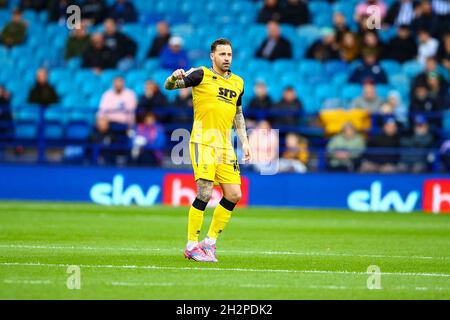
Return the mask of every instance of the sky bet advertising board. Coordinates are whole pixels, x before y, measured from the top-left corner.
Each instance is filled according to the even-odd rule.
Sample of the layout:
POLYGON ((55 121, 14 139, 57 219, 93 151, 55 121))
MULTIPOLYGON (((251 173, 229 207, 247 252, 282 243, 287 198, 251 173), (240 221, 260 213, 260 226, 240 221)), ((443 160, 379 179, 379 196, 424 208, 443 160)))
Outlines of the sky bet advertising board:
MULTIPOLYGON (((238 206, 282 206, 312 208, 339 208, 362 212, 382 212, 393 211, 401 213, 420 211, 427 213, 450 213, 450 175, 398 175, 334 174, 281 174, 266 176, 250 173, 242 177, 243 197, 238 206)), ((83 168, 79 167, 31 166, 2 165, 0 169, 0 199, 16 200, 71 201, 85 201, 107 206, 150 206, 161 204, 174 206, 189 205, 194 200, 196 187, 192 174, 181 171, 171 171, 156 169, 83 168)), ((216 187, 209 205, 215 207, 222 195, 220 189, 216 187)))

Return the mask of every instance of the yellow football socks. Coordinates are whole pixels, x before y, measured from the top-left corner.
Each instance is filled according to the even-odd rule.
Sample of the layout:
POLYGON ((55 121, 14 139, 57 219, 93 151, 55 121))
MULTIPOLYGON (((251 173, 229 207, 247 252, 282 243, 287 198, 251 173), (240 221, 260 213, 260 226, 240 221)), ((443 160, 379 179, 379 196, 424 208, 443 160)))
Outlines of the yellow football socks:
POLYGON ((215 209, 209 230, 207 236, 213 239, 217 239, 219 235, 224 229, 231 217, 233 209, 236 204, 231 202, 224 198, 223 198, 215 209))
POLYGON ((190 207, 189 211, 188 230, 188 240, 194 242, 198 242, 198 240, 203 221, 204 215, 204 210, 197 209, 194 205, 194 204, 190 207))

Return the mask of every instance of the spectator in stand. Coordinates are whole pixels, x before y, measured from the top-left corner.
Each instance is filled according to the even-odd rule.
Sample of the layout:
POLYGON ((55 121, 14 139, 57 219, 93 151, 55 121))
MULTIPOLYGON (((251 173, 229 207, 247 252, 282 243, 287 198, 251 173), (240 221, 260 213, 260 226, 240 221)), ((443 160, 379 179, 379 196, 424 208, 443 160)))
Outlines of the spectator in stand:
POLYGON ((158 58, 162 50, 168 43, 171 36, 171 35, 168 23, 165 21, 161 21, 157 23, 156 31, 157 29, 157 34, 153 40, 149 50, 147 54, 147 58, 158 58))
POLYGON ((15 9, 12 14, 12 18, 10 22, 6 24, 2 31, 0 36, 2 44, 9 48, 23 43, 25 42, 27 29, 27 23, 23 20, 21 10, 15 9))
POLYGON ((414 130, 412 135, 400 139, 400 144, 402 149, 401 158, 399 165, 399 171, 404 172, 421 173, 429 171, 429 163, 428 159, 430 155, 430 150, 433 146, 434 138, 429 130, 429 126, 425 117, 421 115, 416 115, 414 122, 414 130))
POLYGON ((303 106, 301 102, 298 98, 294 88, 290 86, 285 88, 283 92, 282 99, 271 108, 277 113, 273 119, 274 126, 298 126, 299 122, 300 116, 303 110, 303 106))
POLYGON ((367 145, 369 149, 361 165, 361 171, 364 172, 393 173, 397 171, 397 167, 399 160, 398 150, 400 146, 400 139, 396 122, 394 118, 387 118, 383 126, 383 132, 370 138, 367 145))
POLYGON ((22 10, 32 10, 40 12, 41 11, 45 10, 47 7, 47 1, 45 0, 21 0, 19 8, 22 10))
POLYGON ((105 1, 106 0, 85 0, 81 5, 81 15, 83 19, 87 19, 90 23, 95 25, 100 23, 103 22, 107 12, 107 7, 105 1))
POLYGON ((390 39, 386 47, 386 49, 383 55, 384 59, 390 59, 398 61, 399 63, 403 63, 406 61, 415 59, 417 55, 417 44, 415 38, 411 34, 409 27, 405 25, 400 25, 397 30, 397 36, 390 39))
POLYGON ((362 52, 365 52, 373 54, 377 56, 377 57, 381 57, 384 53, 384 47, 383 43, 380 42, 378 35, 376 31, 371 30, 364 33, 362 43, 362 52))
POLYGON ((278 23, 281 19, 281 8, 279 4, 278 0, 265 0, 264 6, 263 6, 258 14, 257 21, 259 23, 267 24, 270 21, 278 21, 278 23))
POLYGON ((345 62, 350 62, 354 60, 359 58, 360 52, 360 45, 358 39, 356 35, 350 31, 343 33, 342 38, 339 44, 339 51, 340 59, 344 61, 345 62))
POLYGON ((321 31, 322 38, 314 42, 306 52, 306 57, 310 59, 314 59, 318 60, 322 62, 330 60, 335 60, 339 58, 339 47, 336 41, 334 30, 330 28, 323 28, 321 31))
POLYGON ((341 43, 344 34, 350 30, 347 24, 345 16, 340 12, 335 12, 333 16, 333 26, 335 33, 336 43, 341 43))
POLYGON ((102 118, 106 119, 110 124, 113 123, 119 124, 127 128, 131 128, 135 122, 135 112, 137 104, 137 100, 134 91, 125 87, 125 80, 121 77, 116 77, 113 81, 113 88, 105 92, 102 97, 97 115, 97 119, 102 118))
POLYGON ((36 82, 32 89, 30 90, 27 101, 30 103, 34 103, 46 107, 59 101, 59 98, 57 93, 51 84, 48 83, 48 74, 46 69, 42 68, 36 72, 36 82))
POLYGON ((431 3, 429 0, 422 0, 415 10, 415 17, 412 23, 412 28, 416 33, 420 30, 428 30, 432 36, 438 36, 440 29, 440 24, 439 19, 433 11, 431 3))
POLYGON ((7 8, 8 6, 8 0, 0 0, 0 8, 7 8))
POLYGON ((356 97, 350 104, 350 108, 361 109, 367 110, 369 113, 374 114, 380 113, 381 107, 383 104, 383 100, 377 95, 376 90, 375 83, 371 80, 366 80, 363 85, 363 93, 360 97, 356 97))
POLYGON ((137 22, 138 16, 135 8, 132 2, 128 0, 116 0, 114 4, 110 7, 108 15, 119 23, 130 23, 137 22))
POLYGON ((432 38, 428 30, 424 29, 420 29, 418 33, 419 44, 418 49, 418 55, 417 59, 420 64, 425 65, 426 61, 427 58, 432 57, 436 55, 438 49, 439 43, 436 39, 432 38))
POLYGON ((365 149, 365 141, 362 135, 358 133, 350 122, 348 122, 342 127, 342 132, 332 137, 327 144, 326 148, 327 154, 327 169, 331 171, 340 171, 353 172, 358 168, 361 157, 365 149))
POLYGON ((388 94, 387 99, 385 103, 381 107, 380 114, 384 116, 389 116, 394 117, 396 121, 404 127, 408 127, 408 110, 406 105, 402 101, 401 94, 397 91, 392 90, 388 94))
POLYGON ((445 88, 443 89, 448 88, 448 83, 444 77, 440 72, 438 63, 435 57, 430 57, 426 59, 425 70, 419 74, 413 79, 410 90, 411 96, 415 93, 415 88, 419 86, 424 86, 428 87, 428 75, 432 72, 434 72, 438 74, 440 85, 440 87, 445 88))
POLYGON ((442 41, 439 47, 437 57, 438 61, 447 71, 450 75, 450 32, 448 33, 447 33, 443 36, 442 41))
POLYGON ((270 122, 263 120, 258 123, 255 129, 250 132, 249 137, 249 145, 251 145, 253 169, 259 172, 268 174, 270 173, 275 174, 278 170, 279 144, 279 137, 276 131, 272 129, 270 122))
POLYGON ((61 25, 66 25, 66 23, 68 15, 67 13, 67 9, 70 5, 74 4, 74 0, 50 0, 48 4, 47 10, 48 12, 48 20, 51 22, 55 22, 61 25))
POLYGON ((103 34, 99 33, 94 33, 91 37, 91 42, 89 46, 85 50, 82 56, 82 68, 91 68, 96 73, 101 73, 103 70, 108 69, 115 68, 116 65, 113 52, 109 48, 105 46, 103 34))
POLYGON ((369 51, 370 52, 363 52, 363 63, 356 67, 356 68, 351 75, 349 79, 349 83, 362 83, 370 78, 375 84, 384 84, 388 83, 386 74, 384 70, 377 60, 377 56, 369 51))
POLYGON ((249 108, 252 109, 263 109, 268 110, 272 108, 273 104, 272 98, 268 95, 267 87, 265 83, 261 81, 260 81, 255 84, 254 89, 254 96, 251 100, 249 104, 249 108))
POLYGON ((181 37, 177 36, 172 36, 169 40, 168 46, 163 49, 160 54, 160 59, 161 67, 167 69, 173 70, 180 69, 187 69, 189 65, 189 61, 187 53, 183 48, 183 41, 181 37))
POLYGON ((305 173, 307 170, 307 164, 309 160, 308 142, 306 138, 302 137, 295 133, 289 132, 286 136, 285 141, 286 147, 280 159, 279 168, 279 172, 290 172, 305 173))
POLYGON ((124 151, 119 149, 118 146, 123 146, 128 144, 128 138, 126 133, 115 130, 112 129, 110 123, 106 117, 98 117, 96 123, 94 130, 90 138, 90 142, 96 145, 99 149, 99 157, 97 160, 99 164, 116 164, 118 159, 125 155, 124 151))
POLYGON ((155 115, 151 112, 147 112, 144 116, 142 123, 138 123, 135 128, 135 134, 132 142, 133 146, 131 152, 131 156, 135 164, 140 165, 154 165, 161 166, 163 156, 162 149, 165 144, 166 139, 163 127, 158 123, 155 115))
POLYGON ((0 84, 0 140, 4 140, 12 133, 13 125, 13 120, 12 113, 10 108, 10 104, 11 96, 4 86, 0 84))
POLYGON ((106 47, 110 49, 114 56, 113 60, 120 70, 124 71, 129 69, 133 65, 133 61, 137 50, 137 45, 135 41, 123 33, 117 30, 116 23, 113 19, 109 18, 104 21, 104 42, 106 47))
POLYGON ((75 57, 81 57, 83 53, 89 45, 90 41, 89 35, 87 34, 86 25, 82 23, 81 28, 77 28, 72 31, 71 35, 67 38, 65 52, 65 59, 68 60, 75 57))
POLYGON ((309 11, 307 3, 302 0, 287 0, 286 4, 282 8, 281 14, 281 18, 280 22, 288 24, 295 26, 298 26, 309 23, 309 11))
POLYGON ((401 25, 410 26, 415 16, 415 11, 418 5, 419 5, 419 1, 413 0, 400 0, 392 4, 388 11, 384 21, 386 24, 391 25, 399 26, 401 25))
POLYGON ((385 3, 381 0, 364 0, 359 2, 355 8, 354 15, 354 21, 358 23, 367 15, 372 13, 373 12, 369 12, 368 8, 371 6, 377 6, 379 11, 381 15, 381 19, 383 19, 386 15, 387 11, 387 7, 385 3))
POLYGON ((256 57, 266 59, 271 61, 284 58, 288 59, 292 58, 292 50, 291 43, 285 38, 281 34, 280 28, 278 23, 274 21, 270 21, 267 25, 267 30, 268 36, 263 42, 259 48, 256 53, 256 57))
POLYGON ((179 109, 175 114, 170 117, 170 122, 175 123, 189 124, 192 120, 193 103, 192 100, 192 88, 183 88, 179 90, 178 89, 178 93, 174 101, 173 105, 179 109))
POLYGON ((447 0, 432 0, 432 8, 438 19, 439 23, 439 30, 437 35, 435 36, 439 37, 446 32, 450 32, 450 2, 447 0))
POLYGON ((426 85, 420 85, 414 88, 414 95, 410 103, 409 111, 411 117, 410 121, 411 123, 414 116, 420 114, 424 115, 427 119, 433 130, 440 128, 442 123, 441 116, 438 112, 442 110, 442 106, 437 102, 435 98, 431 96, 429 91, 426 85))
POLYGON ((155 81, 149 80, 145 82, 145 89, 144 94, 140 97, 137 109, 136 118, 137 116, 137 122, 141 122, 145 114, 151 111, 154 111, 155 108, 167 106, 168 105, 168 101, 165 95, 161 91, 158 85, 155 81))
POLYGON ((442 166, 444 171, 449 172, 450 172, 450 139, 444 141, 441 146, 439 152, 440 157, 442 166))
POLYGON ((450 95, 446 86, 441 86, 439 75, 437 72, 429 72, 427 79, 427 83, 429 90, 429 96, 435 100, 440 110, 450 109, 450 95))

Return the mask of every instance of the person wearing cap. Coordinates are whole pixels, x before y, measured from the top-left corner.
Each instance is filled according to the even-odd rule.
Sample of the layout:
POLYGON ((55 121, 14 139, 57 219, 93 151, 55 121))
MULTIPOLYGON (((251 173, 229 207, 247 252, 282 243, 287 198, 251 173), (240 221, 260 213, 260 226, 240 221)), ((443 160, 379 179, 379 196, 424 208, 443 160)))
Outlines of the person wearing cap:
POLYGON ((160 56, 160 63, 162 68, 175 70, 178 69, 187 69, 189 66, 189 60, 186 52, 183 48, 183 39, 178 36, 172 36, 169 40, 168 45, 161 51, 160 56))
POLYGON ((430 150, 433 146, 434 138, 430 132, 427 120, 423 115, 416 115, 414 119, 414 124, 413 133, 409 136, 404 137, 399 141, 402 149, 401 154, 401 159, 399 165, 399 171, 408 172, 419 173, 428 171, 430 164, 428 160, 430 154, 430 150))
POLYGON ((336 42, 335 31, 331 28, 322 28, 321 32, 322 38, 314 42, 306 52, 306 57, 310 59, 315 59, 321 61, 334 60, 339 58, 338 44, 336 42))
POLYGON ((367 146, 368 148, 365 158, 361 165, 361 172, 391 173, 397 172, 397 167, 399 160, 399 155, 398 150, 400 146, 400 141, 397 124, 393 117, 389 117, 385 119, 381 133, 369 138, 367 146))

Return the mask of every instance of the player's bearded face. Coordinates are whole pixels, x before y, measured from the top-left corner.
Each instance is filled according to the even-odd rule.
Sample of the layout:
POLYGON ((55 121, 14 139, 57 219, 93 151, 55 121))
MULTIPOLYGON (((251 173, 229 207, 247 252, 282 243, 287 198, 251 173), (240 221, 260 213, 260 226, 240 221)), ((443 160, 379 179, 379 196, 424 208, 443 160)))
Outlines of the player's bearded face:
POLYGON ((232 51, 231 46, 227 45, 218 45, 215 52, 212 55, 213 62, 218 68, 224 72, 229 71, 231 66, 232 60, 232 51))

